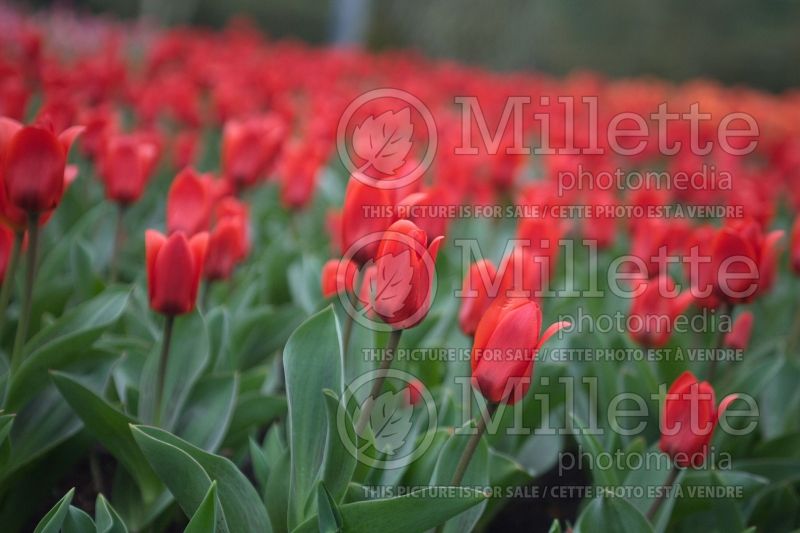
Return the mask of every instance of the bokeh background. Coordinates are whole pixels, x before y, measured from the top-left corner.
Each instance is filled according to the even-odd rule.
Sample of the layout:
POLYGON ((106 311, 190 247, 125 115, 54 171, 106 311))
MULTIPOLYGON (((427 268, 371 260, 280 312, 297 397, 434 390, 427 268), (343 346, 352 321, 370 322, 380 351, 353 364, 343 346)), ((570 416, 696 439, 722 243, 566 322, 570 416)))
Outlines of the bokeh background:
POLYGON ((347 43, 375 50, 414 49, 430 57, 449 58, 498 70, 533 69, 561 75, 579 69, 589 69, 617 77, 651 75, 678 81, 699 77, 713 78, 727 84, 745 84, 774 91, 800 85, 800 2, 793 0, 754 1, 750 0, 615 0, 608 1, 574 0, 560 3, 549 0, 74 0, 66 1, 33 0, 15 3, 34 9, 56 5, 88 12, 144 20, 161 25, 189 24, 215 27, 224 25, 233 17, 245 17, 275 37, 292 37, 315 43, 347 43))

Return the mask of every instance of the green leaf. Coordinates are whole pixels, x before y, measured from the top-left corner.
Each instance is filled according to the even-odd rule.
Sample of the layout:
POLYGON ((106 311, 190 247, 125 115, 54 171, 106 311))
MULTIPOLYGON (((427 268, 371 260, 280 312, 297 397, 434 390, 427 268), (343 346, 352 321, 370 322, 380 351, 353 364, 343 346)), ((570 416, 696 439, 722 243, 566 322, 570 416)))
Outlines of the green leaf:
POLYGON ((332 497, 335 502, 341 502, 352 479, 356 464, 356 458, 345 446, 343 440, 350 438, 349 442, 356 442, 356 437, 352 419, 333 391, 327 389, 323 391, 327 412, 327 432, 321 480, 325 483, 325 491, 332 497), (348 434, 343 437, 339 432, 338 417, 340 408, 342 410, 344 429, 348 434))
MULTIPOLYGON (((605 452, 605 449, 600 443, 594 435, 589 433, 586 426, 578 416, 571 414, 572 419, 576 427, 576 432, 575 437, 580 448, 580 453, 588 453, 592 456, 591 466, 597 465, 597 456, 605 452)), ((618 473, 614 468, 592 468, 591 470, 594 483, 597 486, 616 486, 620 484, 618 473)))
POLYGON ((290 476, 290 463, 288 449, 283 451, 281 455, 273 466, 271 464, 270 474, 264 492, 265 504, 275 533, 284 533, 288 531, 288 527, 287 523, 289 503, 289 492, 286 488, 286 483, 290 476))
MULTIPOLYGON (((468 442, 472 439, 472 434, 456 431, 448 440, 441 449, 431 480, 430 485, 435 486, 449 486, 454 475, 458 464, 468 442)), ((462 485, 472 487, 485 487, 489 485, 489 448, 486 440, 483 436, 480 440, 463 478, 462 485)), ((487 500, 448 521, 442 531, 453 532, 472 531, 486 506, 487 500)), ((465 427, 473 427, 472 422, 468 422, 465 427)))
POLYGON ((287 404, 286 399, 280 396, 265 395, 259 391, 250 391, 242 394, 238 397, 226 439, 225 443, 232 446, 244 440, 256 429, 267 425, 271 422, 285 414, 287 410, 287 404))
POLYGON ((305 520, 304 507, 314 487, 324 455, 325 440, 318 437, 320 429, 325 426, 326 407, 322 392, 326 388, 341 394, 342 386, 342 360, 339 327, 333 310, 330 306, 304 322, 292 335, 287 342, 283 356, 288 406, 289 440, 291 459, 289 528, 305 520))
POLYGON ((110 289, 95 298, 71 310, 31 338, 25 346, 25 358, 10 383, 6 405, 7 410, 16 411, 33 395, 41 389, 48 381, 47 370, 62 369, 74 362, 84 360, 92 352, 88 349, 107 327, 117 321, 127 304, 130 290, 110 289))
POLYGON ((198 507, 184 531, 184 533, 216 533, 217 515, 217 482, 213 481, 201 503, 198 507))
POLYGON ((223 457, 208 453, 159 428, 144 426, 133 426, 132 430, 134 437, 152 466, 172 492, 188 516, 193 515, 205 496, 212 479, 218 481, 218 494, 222 509, 222 517, 227 527, 222 529, 220 519, 217 526, 222 531, 250 531, 271 532, 272 530, 265 508, 256 491, 247 479, 231 461, 223 457))
POLYGON ((197 382, 176 425, 175 433, 185 440, 205 450, 212 452, 216 451, 224 439, 232 417, 238 386, 238 375, 234 374, 207 376, 197 382))
POLYGON ((0 444, 2 444, 8 436, 12 428, 16 414, 8 414, 6 415, 0 415, 0 444))
POLYGON ((90 516, 82 510, 73 506, 69 506, 69 511, 62 525, 61 532, 64 533, 96 533, 97 530, 94 522, 90 516))
MULTIPOLYGON (((438 525, 485 500, 488 496, 480 491, 469 488, 452 488, 452 492, 442 496, 441 487, 428 487, 403 496, 385 499, 363 501, 341 505, 339 511, 341 516, 342 530, 351 533, 411 533, 423 532, 438 525)), ((293 533, 317 532, 318 523, 316 517, 312 517, 299 526, 293 533)))
POLYGON ((651 526, 643 515, 624 499, 612 497, 599 497, 592 501, 579 516, 573 531, 577 533, 590 533, 594 532, 603 533, 610 531, 619 531, 643 533, 652 531, 651 526))
POLYGON ((124 466, 137 482, 145 502, 152 502, 162 490, 161 484, 134 440, 129 427, 133 420, 117 410, 69 375, 53 371, 52 378, 63 397, 81 419, 86 427, 124 466))
POLYGON ((325 486, 324 481, 318 484, 317 496, 318 524, 320 533, 337 533, 342 531, 342 517, 338 510, 338 506, 325 486))
MULTIPOLYGON (((193 387, 207 365, 209 358, 209 339, 206 324, 202 316, 197 312, 175 318, 170 346, 170 350, 164 380, 163 398, 159 418, 164 428, 174 428, 193 387)), ((159 340, 153 347, 143 370, 139 387, 139 399, 138 420, 149 424, 155 420, 155 404, 158 369, 163 340, 159 340)))
POLYGON ((127 533, 127 528, 118 513, 113 508, 102 494, 99 494, 96 501, 95 510, 95 521, 97 533, 127 533))
POLYGON ((553 521, 549 530, 549 533, 562 533, 562 529, 559 520, 558 521, 557 519, 553 521))
POLYGON ((61 529, 63 523, 68 513, 72 499, 74 495, 75 489, 73 488, 63 497, 56 504, 43 518, 35 528, 34 533, 58 533, 61 529))

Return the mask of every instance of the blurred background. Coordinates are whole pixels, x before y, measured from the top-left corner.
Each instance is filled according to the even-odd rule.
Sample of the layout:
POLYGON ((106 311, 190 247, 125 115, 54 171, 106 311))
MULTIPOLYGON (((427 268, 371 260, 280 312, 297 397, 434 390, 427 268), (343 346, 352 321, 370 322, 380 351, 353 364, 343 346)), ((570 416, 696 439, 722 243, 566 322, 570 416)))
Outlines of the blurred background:
POLYGON ((192 24, 213 27, 223 26, 231 17, 245 17, 273 36, 298 38, 314 43, 346 43, 374 50, 414 49, 430 57, 449 58, 498 70, 531 69, 562 75, 576 69, 591 69, 616 77, 651 75, 679 81, 695 77, 715 78, 727 84, 746 84, 774 91, 800 85, 800 2, 795 0, 754 1, 750 0, 616 0, 601 2, 582 0, 559 2, 540 0, 71 0, 67 1, 31 0, 15 3, 33 9, 55 5, 92 13, 106 13, 123 18, 145 19, 160 25, 192 24))

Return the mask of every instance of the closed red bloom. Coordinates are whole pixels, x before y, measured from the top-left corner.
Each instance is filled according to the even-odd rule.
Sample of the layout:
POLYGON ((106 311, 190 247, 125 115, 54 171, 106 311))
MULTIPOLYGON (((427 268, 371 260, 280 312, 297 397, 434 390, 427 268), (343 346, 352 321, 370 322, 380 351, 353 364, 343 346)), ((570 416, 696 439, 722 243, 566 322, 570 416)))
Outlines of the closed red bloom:
POLYGON ((796 275, 800 275, 800 216, 798 216, 795 221, 791 232, 790 255, 790 265, 792 270, 796 275))
POLYGON ((685 275, 689 279, 693 296, 698 307, 706 309, 716 309, 721 302, 714 289, 716 277, 710 254, 711 246, 717 229, 710 225, 701 225, 693 230, 685 247, 689 258, 685 263, 685 275))
POLYGON ((645 347, 657 348, 666 344, 670 338, 676 318, 686 310, 693 300, 693 296, 689 290, 679 293, 673 280, 666 273, 655 278, 641 281, 637 289, 637 293, 633 298, 628 321, 629 332, 633 340, 645 347))
POLYGON ((69 128, 57 136, 52 130, 38 126, 26 126, 21 128, 9 139, 4 156, 2 174, 6 193, 10 204, 26 212, 40 214, 54 209, 59 203, 63 194, 67 153, 73 141, 84 130, 79 125, 69 128))
POLYGON ((429 235, 445 235, 447 231, 448 219, 443 216, 437 216, 437 207, 444 206, 442 195, 437 191, 432 189, 424 192, 419 192, 408 195, 398 203, 398 215, 403 218, 410 220, 420 227, 429 235))
POLYGON ((151 175, 154 170, 158 153, 157 148, 154 144, 142 140, 135 135, 128 134, 112 135, 106 142, 101 161, 100 170, 104 184, 107 198, 120 204, 127 205, 134 203, 140 198, 151 175))
POLYGON ((774 282, 776 263, 778 252, 778 243, 783 235, 783 231, 779 230, 764 234, 759 224, 750 218, 730 223, 718 231, 711 245, 711 255, 714 278, 714 289, 719 298, 731 304, 750 302, 760 294, 769 290, 774 282))
POLYGON ((214 201, 210 177, 200 176, 192 168, 187 167, 178 174, 173 181, 168 192, 166 214, 168 233, 181 231, 191 236, 199 232, 208 230, 214 201))
POLYGON ((408 329, 418 324, 426 315, 430 307, 431 293, 431 285, 435 271, 435 261, 443 236, 436 237, 428 245, 428 237, 424 231, 408 220, 399 220, 391 225, 383 235, 376 256, 376 290, 374 298, 374 310, 383 320, 395 329, 408 329))
POLYGON ((534 367, 535 356, 547 340, 563 328, 570 326, 570 322, 559 322, 551 325, 542 334, 541 330, 542 320, 541 309, 537 303, 525 297, 497 298, 483 316, 478 325, 474 338, 471 362, 473 384, 489 402, 513 404, 522 399, 528 390, 534 367))
POLYGON ((662 411, 660 449, 671 457, 678 467, 699 467, 704 462, 713 433, 719 417, 736 397, 736 394, 725 397, 717 409, 714 389, 707 381, 699 382, 691 372, 685 371, 669 388, 662 411))
POLYGON ((321 162, 315 154, 312 148, 299 143, 293 143, 285 149, 280 168, 281 203, 288 209, 300 209, 306 206, 312 199, 316 187, 317 175, 321 166, 321 162))
POLYGON ((479 322, 496 295, 492 292, 495 286, 496 268, 490 260, 483 259, 471 265, 463 281, 461 302, 459 313, 459 325, 463 333, 470 336, 474 335, 479 322))
POLYGON ((178 232, 167 237, 155 230, 147 230, 145 235, 146 241, 146 260, 148 283, 148 295, 151 308, 160 313, 173 316, 191 312, 195 306, 198 288, 205 261, 208 238, 208 233, 199 233, 188 240, 184 233, 178 232))
POLYGON ((358 242, 363 238, 375 234, 381 234, 390 226, 393 221, 392 211, 394 207, 392 194, 388 190, 370 186, 352 177, 347 186, 341 218, 342 247, 345 254, 352 253, 352 258, 357 264, 362 265, 373 259, 378 248, 380 238, 369 238, 363 240, 369 242, 358 242))
POLYGON ((750 311, 744 311, 735 320, 731 329, 726 335, 724 341, 724 345, 729 348, 743 350, 748 347, 752 331, 754 316, 750 311))
POLYGON ((541 260, 546 259, 543 263, 546 268, 547 279, 551 278, 556 268, 560 250, 560 242, 566 235, 570 228, 570 224, 560 219, 548 217, 528 217, 521 220, 517 229, 517 238, 525 241, 518 245, 541 260))
POLYGON ((406 404, 412 407, 418 405, 422 398, 422 391, 424 388, 424 386, 420 380, 414 378, 403 391, 404 397, 406 404))
POLYGON ((231 120, 226 123, 223 131, 222 150, 222 166, 224 175, 232 184, 234 189, 238 190, 255 184, 270 170, 278 155, 286 134, 286 124, 275 114, 243 120, 231 120))
POLYGON ((499 291, 499 297, 522 297, 532 299, 539 299, 549 287, 550 266, 551 260, 549 256, 536 255, 535 251, 526 246, 518 246, 503 258, 497 275, 501 276, 499 291))
POLYGON ((246 258, 250 250, 249 223, 249 213, 245 204, 231 197, 226 197, 217 206, 215 214, 216 222, 210 234, 205 269, 205 277, 210 280, 225 279, 229 278, 237 264, 246 258))
POLYGON ((321 285, 323 297, 328 298, 343 292, 354 292, 355 279, 357 270, 356 265, 351 261, 343 259, 329 259, 323 266, 321 276, 321 285))

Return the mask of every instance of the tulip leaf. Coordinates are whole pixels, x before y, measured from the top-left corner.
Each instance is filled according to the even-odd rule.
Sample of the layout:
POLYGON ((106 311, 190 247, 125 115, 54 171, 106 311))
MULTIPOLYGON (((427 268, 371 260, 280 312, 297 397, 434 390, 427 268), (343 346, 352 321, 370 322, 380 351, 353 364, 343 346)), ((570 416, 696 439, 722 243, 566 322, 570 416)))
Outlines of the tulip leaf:
POLYGON ((113 407, 71 376, 57 372, 51 372, 52 378, 61 394, 69 405, 81 419, 88 430, 121 462, 136 481, 141 491, 145 502, 152 502, 162 490, 161 484, 134 440, 129 427, 133 420, 113 407))
POLYGON ((590 431, 577 415, 571 414, 572 419, 576 428, 575 437, 580 448, 580 453, 588 453, 592 458, 590 466, 594 483, 597 486, 616 486, 620 484, 618 473, 613 467, 609 468, 594 468, 597 463, 597 457, 601 454, 606 453, 605 449, 595 436, 590 431))
POLYGON ((97 533, 127 533, 127 528, 119 515, 102 494, 99 494, 96 501, 95 510, 95 524, 97 533))
POLYGON ((130 291, 114 288, 106 291, 89 301, 76 307, 51 324, 45 327, 29 340, 24 349, 25 355, 23 362, 14 374, 9 387, 6 405, 8 411, 17 411, 24 402, 41 389, 48 382, 47 371, 62 369, 77 361, 85 361, 87 356, 94 353, 88 349, 100 336, 107 327, 117 321, 127 304, 130 291))
POLYGON ((317 497, 318 523, 320 533, 337 533, 342 531, 342 518, 339 512, 338 507, 332 496, 323 482, 318 483, 317 497))
MULTIPOLYGON (((457 431, 445 443, 440 452, 431 480, 430 485, 435 486, 446 486, 450 485, 460 459, 468 443, 473 436, 470 432, 457 431)), ((482 437, 464 475, 462 485, 473 487, 485 487, 489 485, 489 449, 486 438, 482 437)), ((489 501, 486 500, 449 520, 442 531, 453 532, 472 531, 489 501)), ((473 432, 475 431, 470 421, 463 429, 470 427, 473 432)))
POLYGON ((65 519, 69 511, 70 505, 75 492, 73 487, 68 493, 59 500, 56 504, 42 519, 35 528, 34 533, 58 533, 61 529, 65 519))
POLYGON ((236 397, 239 379, 235 373, 226 375, 208 376, 197 382, 176 425, 176 434, 185 440, 207 451, 214 452, 221 444, 230 424, 236 397))
POLYGON ((325 389, 324 396, 327 412, 327 431, 324 458, 320 477, 325 484, 325 492, 336 502, 341 502, 354 473, 356 465, 356 457, 344 446, 344 439, 350 439, 349 442, 356 442, 356 437, 352 419, 333 391, 325 389), (344 427, 340 429, 338 420, 341 408, 344 427), (340 430, 347 432, 345 436, 340 435, 340 430))
MULTIPOLYGON (((461 487, 453 487, 446 489, 439 487, 427 487, 403 496, 384 499, 362 501, 339 506, 339 513, 341 517, 342 530, 351 533, 372 533, 376 531, 383 533, 412 533, 423 532, 440 524, 470 508, 484 501, 488 497, 485 493, 471 488, 461 487), (446 491, 443 496, 442 490, 446 491)), ((300 525, 293 533, 317 532, 318 522, 316 517, 312 517, 300 525)))
MULTIPOLYGON (((164 427, 174 428, 192 389, 205 368, 209 359, 209 338, 205 321, 201 315, 195 312, 188 315, 176 317, 173 326, 172 336, 164 380, 163 400, 158 418, 164 427)), ((139 402, 138 417, 140 421, 149 423, 155 420, 155 404, 158 368, 161 355, 163 338, 153 346, 143 370, 139 387, 139 402)))
POLYGON ((205 496, 192 517, 183 533, 216 533, 217 529, 217 482, 213 480, 205 496))
POLYGON ((586 533, 614 531, 634 531, 638 533, 653 532, 652 528, 643 514, 622 498, 610 497, 598 497, 587 506, 578 518, 573 531, 577 533, 586 533))
POLYGON ((162 429, 146 426, 133 426, 132 430, 134 437, 152 466, 176 498, 188 516, 192 516, 205 497, 212 480, 218 481, 218 496, 222 511, 217 521, 217 527, 222 531, 257 531, 271 533, 272 529, 264 506, 256 490, 242 473, 230 460, 204 451, 162 429))
POLYGON ((326 424, 326 402, 322 393, 326 388, 341 394, 342 386, 342 358, 339 326, 333 310, 330 306, 305 321, 292 335, 287 342, 283 356, 288 404, 289 446, 291 451, 290 506, 288 523, 291 528, 305 519, 304 509, 318 477, 325 451, 325 439, 320 438, 319 432, 326 424))
POLYGON ((96 533, 97 529, 93 520, 85 511, 71 505, 61 527, 61 533, 96 533))

